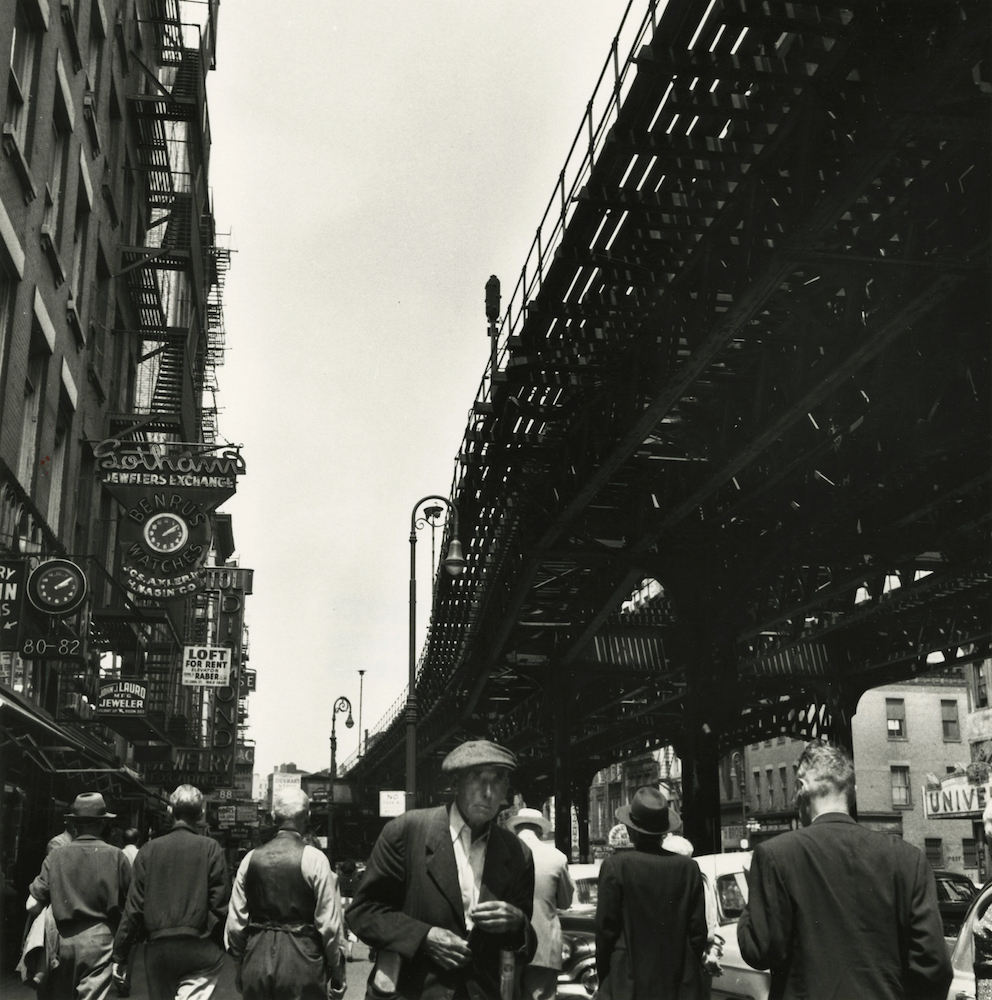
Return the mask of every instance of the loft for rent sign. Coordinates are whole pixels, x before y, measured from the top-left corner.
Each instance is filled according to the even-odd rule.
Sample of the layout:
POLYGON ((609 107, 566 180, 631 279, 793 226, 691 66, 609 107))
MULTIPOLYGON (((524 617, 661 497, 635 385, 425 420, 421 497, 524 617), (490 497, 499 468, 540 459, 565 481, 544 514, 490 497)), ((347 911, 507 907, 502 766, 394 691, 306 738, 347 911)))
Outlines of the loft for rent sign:
POLYGON ((184 649, 182 680, 183 686, 223 687, 229 684, 231 671, 231 649, 226 647, 211 647, 196 645, 186 645, 184 649))

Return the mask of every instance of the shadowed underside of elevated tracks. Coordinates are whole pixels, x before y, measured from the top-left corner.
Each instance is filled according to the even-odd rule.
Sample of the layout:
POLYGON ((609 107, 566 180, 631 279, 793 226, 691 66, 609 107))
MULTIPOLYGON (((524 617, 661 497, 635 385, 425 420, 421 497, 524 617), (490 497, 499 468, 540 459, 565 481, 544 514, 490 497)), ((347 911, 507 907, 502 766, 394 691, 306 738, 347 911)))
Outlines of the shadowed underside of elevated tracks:
MULTIPOLYGON (((990 3, 965 1, 784 3, 773 0, 682 0, 646 5, 628 11, 502 320, 496 365, 485 372, 458 457, 453 488, 468 565, 462 577, 435 579, 431 629, 418 672, 420 788, 437 794, 436 760, 467 735, 493 737, 520 755, 519 787, 530 801, 554 791, 558 808, 581 807, 593 772, 611 762, 672 742, 684 760, 684 812, 693 838, 718 850, 717 760, 729 748, 774 733, 849 739, 851 713, 867 687, 990 656, 990 517, 990 3)), ((350 770, 369 787, 403 787, 403 695, 350 770)))

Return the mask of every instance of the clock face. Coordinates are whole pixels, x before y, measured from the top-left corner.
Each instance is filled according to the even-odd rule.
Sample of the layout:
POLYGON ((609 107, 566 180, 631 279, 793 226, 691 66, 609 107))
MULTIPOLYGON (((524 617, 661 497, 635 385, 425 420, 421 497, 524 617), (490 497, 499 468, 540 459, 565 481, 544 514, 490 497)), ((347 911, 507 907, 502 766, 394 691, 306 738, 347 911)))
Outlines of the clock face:
POLYGON ((185 521, 176 514, 169 512, 161 512, 151 516, 146 522, 143 529, 143 537, 146 544, 151 551, 157 554, 168 554, 176 552, 184 547, 189 537, 189 529, 185 521))
POLYGON ((76 610, 84 601, 87 589, 86 578, 79 566, 69 561, 60 559, 46 562, 37 567, 31 574, 28 581, 27 594, 31 603, 41 611, 51 614, 69 614, 76 610))

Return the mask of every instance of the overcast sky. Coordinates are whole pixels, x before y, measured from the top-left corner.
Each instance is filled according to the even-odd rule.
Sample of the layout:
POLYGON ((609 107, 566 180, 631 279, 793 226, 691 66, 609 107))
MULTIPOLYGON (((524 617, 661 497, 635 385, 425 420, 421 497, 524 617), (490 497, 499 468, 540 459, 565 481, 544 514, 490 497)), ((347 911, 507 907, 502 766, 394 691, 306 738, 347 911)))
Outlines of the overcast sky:
MULTIPOLYGON (((242 445, 248 472, 224 510, 232 512, 240 564, 255 569, 253 596, 247 601, 251 667, 258 672, 258 691, 250 700, 250 736, 257 741, 256 772, 290 760, 308 771, 327 767, 332 701, 343 694, 354 703, 356 728, 348 731, 338 717, 338 760, 357 749, 360 668, 365 670, 363 726, 370 729, 402 692, 407 675, 408 541, 411 507, 424 494, 448 494, 466 420, 488 358, 483 286, 492 273, 501 277, 505 306, 623 15, 628 0, 281 0, 236 0, 220 8, 217 69, 207 80, 213 146, 210 173, 218 231, 230 231, 233 260, 224 291, 228 355, 220 374, 220 436, 242 445)), ((430 590, 430 533, 420 533, 418 583, 420 636, 426 624, 430 590)))

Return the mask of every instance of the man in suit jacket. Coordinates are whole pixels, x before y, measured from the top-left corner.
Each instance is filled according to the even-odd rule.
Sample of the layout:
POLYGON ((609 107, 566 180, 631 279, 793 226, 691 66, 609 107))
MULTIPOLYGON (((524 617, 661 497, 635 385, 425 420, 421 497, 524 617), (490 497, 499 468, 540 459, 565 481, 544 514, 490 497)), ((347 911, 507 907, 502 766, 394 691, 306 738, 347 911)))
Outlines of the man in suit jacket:
POLYGON ((530 850, 534 858, 535 880, 532 921, 537 938, 537 949, 530 964, 523 968, 521 978, 521 1000, 552 1000, 556 995, 558 975, 562 967, 562 931, 557 909, 569 907, 573 900, 575 885, 568 871, 568 861, 565 854, 540 838, 550 832, 551 824, 538 809, 523 808, 506 822, 506 828, 515 833, 530 850))
POLYGON ((922 852, 895 836, 873 832, 858 825, 850 814, 856 786, 852 759, 841 749, 816 740, 806 746, 798 761, 796 801, 804 828, 781 835, 755 848, 748 880, 750 898, 737 927, 743 958, 754 968, 771 970, 770 1000, 864 997, 879 1000, 944 1000, 953 975, 942 930, 933 874, 922 852))
POLYGON ((454 749, 442 763, 442 772, 453 779, 454 801, 448 806, 414 810, 389 822, 380 834, 346 918, 358 937, 380 953, 377 967, 369 981, 368 997, 402 996, 408 1000, 496 1000, 500 997, 501 948, 511 947, 519 964, 532 958, 536 942, 530 922, 534 887, 534 865, 530 853, 515 836, 492 824, 508 792, 509 774, 516 762, 512 752, 487 741, 471 741, 454 749))
POLYGON ((617 852, 604 860, 600 870, 596 919, 596 958, 601 1000, 700 1000, 708 994, 703 974, 703 959, 707 938, 703 882, 699 868, 690 858, 667 851, 661 845, 661 836, 681 823, 661 789, 647 786, 638 789, 629 805, 616 810, 617 819, 628 827, 634 850, 617 852))

